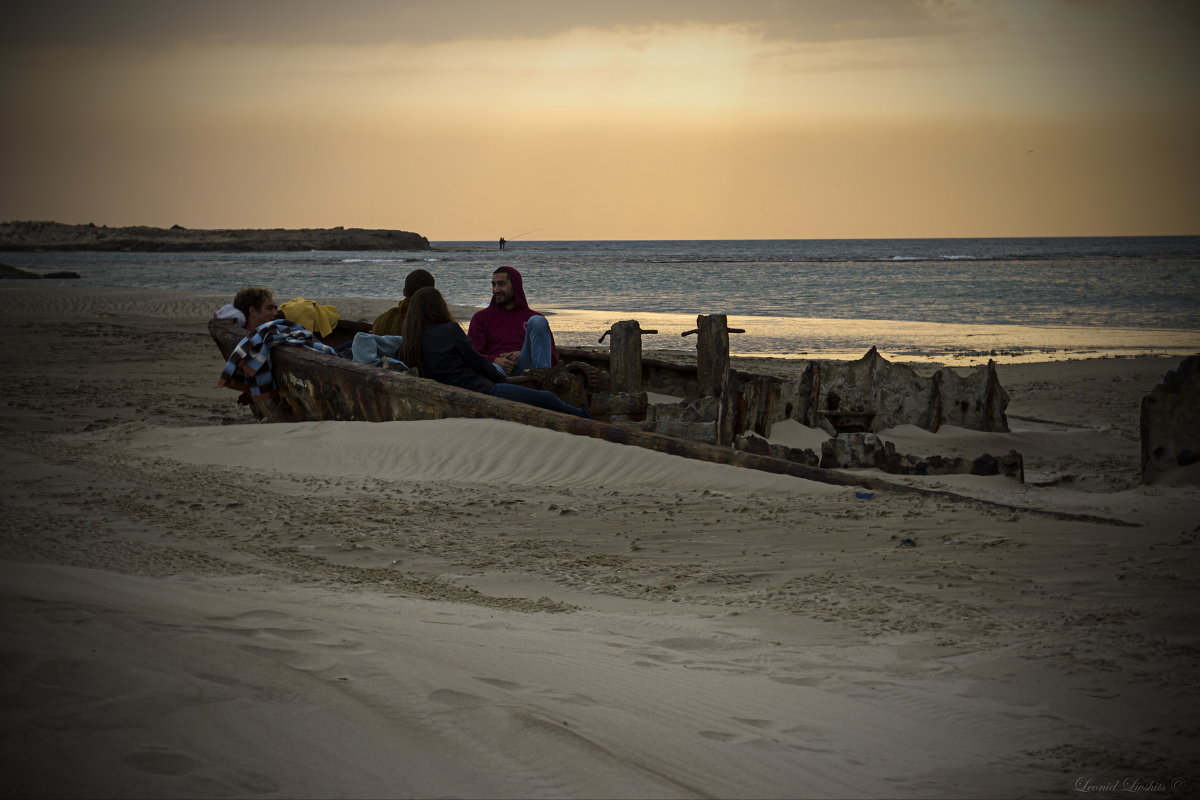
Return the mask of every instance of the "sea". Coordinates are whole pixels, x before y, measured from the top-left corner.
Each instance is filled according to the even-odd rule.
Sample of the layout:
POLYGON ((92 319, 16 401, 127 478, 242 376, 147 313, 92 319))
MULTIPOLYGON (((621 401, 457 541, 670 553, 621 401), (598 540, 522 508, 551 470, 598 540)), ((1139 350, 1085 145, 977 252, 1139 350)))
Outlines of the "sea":
POLYGON ((649 350, 693 349, 697 314, 726 314, 733 354, 805 358, 857 358, 873 347, 892 360, 960 365, 1112 357, 1189 355, 1200 351, 1200 236, 1169 237, 988 238, 807 240, 512 241, 501 251, 496 242, 433 242, 429 251, 225 253, 5 253, 4 262, 33 271, 73 270, 83 276, 69 285, 232 293, 242 286, 267 286, 279 300, 302 297, 325 303, 341 298, 399 299, 404 276, 417 266, 430 270, 450 304, 469 307, 487 305, 491 272, 505 264, 521 271, 531 306, 547 314, 560 345, 594 345, 614 321, 636 319, 644 330, 643 347, 649 350))

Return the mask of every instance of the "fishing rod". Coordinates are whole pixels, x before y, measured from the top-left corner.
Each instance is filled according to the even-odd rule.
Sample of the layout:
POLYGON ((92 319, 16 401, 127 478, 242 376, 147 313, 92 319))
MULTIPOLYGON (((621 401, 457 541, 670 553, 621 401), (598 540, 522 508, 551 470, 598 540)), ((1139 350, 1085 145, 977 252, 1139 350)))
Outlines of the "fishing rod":
POLYGON ((533 229, 514 237, 508 239, 505 241, 512 241, 518 238, 520 238, 531 233, 536 232, 542 229, 538 228, 539 229, 533 229))

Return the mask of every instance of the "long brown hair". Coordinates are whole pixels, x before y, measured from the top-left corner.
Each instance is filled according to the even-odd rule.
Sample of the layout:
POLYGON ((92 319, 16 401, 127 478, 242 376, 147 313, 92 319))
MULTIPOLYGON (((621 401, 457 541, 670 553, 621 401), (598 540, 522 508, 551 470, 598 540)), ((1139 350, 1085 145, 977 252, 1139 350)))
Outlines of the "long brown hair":
POLYGON ((421 340, 424 330, 431 325, 455 321, 441 293, 435 287, 423 287, 414 293, 408 300, 405 316, 401 331, 403 339, 399 354, 401 360, 410 367, 421 367, 421 340))

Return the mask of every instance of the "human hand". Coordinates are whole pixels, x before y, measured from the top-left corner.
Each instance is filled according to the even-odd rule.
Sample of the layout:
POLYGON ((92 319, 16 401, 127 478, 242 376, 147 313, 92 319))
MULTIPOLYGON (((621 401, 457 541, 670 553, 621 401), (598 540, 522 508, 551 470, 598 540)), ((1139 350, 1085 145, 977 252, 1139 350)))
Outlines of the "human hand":
POLYGON ((516 365, 519 352, 515 352, 504 353, 500 355, 495 359, 495 363, 501 367, 507 373, 512 372, 516 365))

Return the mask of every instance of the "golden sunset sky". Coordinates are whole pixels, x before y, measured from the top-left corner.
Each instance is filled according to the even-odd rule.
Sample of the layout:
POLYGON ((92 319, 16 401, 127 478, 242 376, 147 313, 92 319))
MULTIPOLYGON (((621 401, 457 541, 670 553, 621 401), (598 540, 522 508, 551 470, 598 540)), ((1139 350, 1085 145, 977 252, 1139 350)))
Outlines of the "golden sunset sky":
POLYGON ((0 35, 0 107, 3 111, 1 220, 38 219, 77 223, 191 227, 381 227, 417 231, 434 241, 489 240, 538 229, 529 239, 816 238, 1200 234, 1200 3, 1189 0, 691 0, 417 0, 412 2, 171 0, 82 2, 8 2, 0 35))

